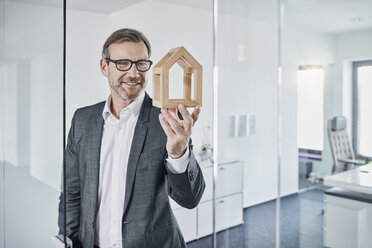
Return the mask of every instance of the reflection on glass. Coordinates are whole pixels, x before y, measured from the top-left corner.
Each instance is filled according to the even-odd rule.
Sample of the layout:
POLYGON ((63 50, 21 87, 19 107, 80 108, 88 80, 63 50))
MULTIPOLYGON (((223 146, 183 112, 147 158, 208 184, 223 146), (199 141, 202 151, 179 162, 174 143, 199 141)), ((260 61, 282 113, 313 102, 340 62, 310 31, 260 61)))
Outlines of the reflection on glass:
POLYGON ((217 247, 275 247, 275 201, 278 192, 277 135, 277 75, 278 55, 277 44, 278 38, 277 1, 238 1, 233 4, 226 0, 218 0, 218 35, 217 39, 218 91, 219 100, 218 104, 218 156, 216 190, 216 211, 217 247))
POLYGON ((52 237, 57 234, 56 213, 61 176, 62 154, 62 55, 63 33, 62 1, 33 1, 1 1, 2 35, 1 45, 3 49, 1 55, 1 120, 3 148, 1 152, 3 156, 2 172, 1 176, 3 188, 2 194, 5 218, 1 223, 4 242, 0 243, 6 247, 51 247, 52 237))
MULTIPOLYGON (((342 220, 348 210, 343 211, 344 206, 338 205, 328 205, 324 196, 328 194, 328 188, 323 186, 322 179, 331 174, 333 163, 329 140, 327 133, 328 121, 337 116, 344 116, 347 122, 346 131, 350 135, 357 121, 353 119, 356 109, 352 104, 356 102, 360 103, 362 95, 353 96, 353 62, 367 60, 372 57, 372 52, 369 45, 372 41, 372 23, 368 21, 372 16, 366 9, 371 9, 372 1, 360 0, 353 1, 345 0, 304 1, 282 0, 283 10, 282 14, 283 24, 280 50, 282 65, 282 93, 283 99, 281 108, 282 116, 282 141, 281 148, 282 152, 281 167, 281 218, 280 229, 281 247, 343 247, 335 244, 342 244, 348 247, 357 247, 357 242, 349 242, 352 235, 363 235, 359 232, 348 229, 349 235, 343 235, 339 229, 333 229, 339 226, 350 226, 350 222, 342 220), (298 148, 304 148, 312 152, 316 150, 311 156, 299 158, 298 148), (322 68, 303 68, 297 69, 304 65, 321 65, 322 68), (328 216, 336 216, 329 222, 328 216), (332 207, 341 211, 331 211, 332 207)), ((368 119, 364 119, 369 129, 368 119)), ((358 225, 363 223, 354 219, 358 225)), ((364 92, 371 90, 365 87, 364 92)))

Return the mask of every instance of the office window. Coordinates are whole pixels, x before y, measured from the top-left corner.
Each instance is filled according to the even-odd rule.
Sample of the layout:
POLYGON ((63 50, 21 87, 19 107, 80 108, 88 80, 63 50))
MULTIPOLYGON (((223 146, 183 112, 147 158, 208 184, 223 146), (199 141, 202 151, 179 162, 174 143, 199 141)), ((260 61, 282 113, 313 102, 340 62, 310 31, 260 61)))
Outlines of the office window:
POLYGON ((358 157, 372 157, 372 96, 372 60, 367 61, 361 61, 353 63, 353 140, 354 148, 358 157))
POLYGON ((297 142, 298 148, 319 151, 323 150, 323 123, 324 83, 324 69, 320 66, 300 66, 297 75, 297 101, 298 105, 297 114, 297 142))

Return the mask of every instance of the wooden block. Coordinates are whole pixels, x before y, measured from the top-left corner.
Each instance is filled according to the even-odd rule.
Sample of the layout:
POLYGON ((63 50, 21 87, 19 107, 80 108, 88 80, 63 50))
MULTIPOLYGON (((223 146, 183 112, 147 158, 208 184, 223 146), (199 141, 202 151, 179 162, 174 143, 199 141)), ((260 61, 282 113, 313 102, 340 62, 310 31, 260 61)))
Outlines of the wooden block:
POLYGON ((194 75, 194 81, 195 79, 194 86, 194 97, 196 101, 197 102, 198 102, 201 107, 202 105, 202 82, 201 84, 202 78, 202 71, 201 69, 199 70, 195 70, 194 75))
POLYGON ((180 47, 171 49, 153 68, 153 84, 154 93, 153 105, 162 108, 176 108, 179 104, 183 104, 187 107, 194 107, 202 104, 202 67, 190 53, 182 46, 180 47), (175 63, 179 64, 183 70, 183 99, 169 99, 169 70, 175 63), (192 83, 194 83, 194 92, 193 97, 191 96, 192 83), (192 75, 194 75, 194 82, 192 80, 192 75))
POLYGON ((160 100, 161 85, 160 80, 160 76, 161 78, 160 74, 153 74, 153 96, 154 100, 160 100))
POLYGON ((189 74, 185 72, 184 74, 183 91, 184 94, 183 95, 184 99, 190 100, 191 98, 191 74, 189 74))
POLYGON ((160 98, 161 102, 167 102, 169 99, 169 71, 166 71, 168 72, 164 72, 161 76, 160 93, 160 98))
POLYGON ((192 75, 191 74, 193 73, 194 69, 191 67, 188 67, 184 68, 184 73, 192 75))
POLYGON ((189 68, 192 66, 184 60, 183 57, 179 59, 178 59, 177 63, 184 69, 189 68))
POLYGON ((159 74, 160 75, 161 74, 163 70, 162 67, 154 67, 152 70, 153 74, 159 74))

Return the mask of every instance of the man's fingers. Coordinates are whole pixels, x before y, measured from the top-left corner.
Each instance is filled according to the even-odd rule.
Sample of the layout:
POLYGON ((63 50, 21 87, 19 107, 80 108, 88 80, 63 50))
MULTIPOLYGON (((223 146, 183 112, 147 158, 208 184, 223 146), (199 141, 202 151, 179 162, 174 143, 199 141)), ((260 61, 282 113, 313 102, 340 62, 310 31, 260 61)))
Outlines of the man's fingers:
POLYGON ((168 111, 164 109, 161 110, 162 114, 163 118, 164 116, 165 121, 167 121, 170 126, 175 134, 184 135, 185 130, 184 129, 182 126, 181 122, 180 124, 176 119, 174 119, 168 111))
POLYGON ((193 119, 190 114, 187 110, 185 106, 182 104, 181 103, 178 107, 179 110, 183 118, 184 126, 186 132, 188 132, 190 131, 193 124, 193 119))
POLYGON ((200 105, 196 107, 195 108, 192 114, 191 114, 193 121, 193 125, 195 125, 195 123, 198 119, 199 115, 201 111, 201 109, 200 105))
POLYGON ((161 113, 159 116, 159 120, 162 127, 164 131, 168 137, 172 137, 176 135, 171 127, 167 121, 161 113))
POLYGON ((175 108, 170 108, 169 110, 168 108, 168 113, 176 120, 179 122, 181 121, 177 113, 177 109, 175 108))

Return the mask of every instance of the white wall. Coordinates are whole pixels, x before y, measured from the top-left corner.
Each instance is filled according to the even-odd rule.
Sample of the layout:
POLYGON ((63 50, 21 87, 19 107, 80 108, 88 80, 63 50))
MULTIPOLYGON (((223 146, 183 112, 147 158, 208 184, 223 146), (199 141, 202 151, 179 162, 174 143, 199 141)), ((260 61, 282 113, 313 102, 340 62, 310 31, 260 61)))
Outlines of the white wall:
POLYGON ((99 67, 99 60, 101 56, 102 47, 105 39, 112 31, 108 23, 108 19, 106 15, 94 13, 72 10, 67 10, 66 25, 66 99, 66 132, 68 132, 73 114, 77 108, 97 103, 104 100, 108 97, 109 91, 108 84, 104 77, 101 75, 99 67))
POLYGON ((28 162, 30 166, 30 175, 36 178, 56 190, 60 190, 61 180, 61 176, 63 156, 63 148, 62 144, 63 138, 63 115, 62 110, 63 98, 62 94, 63 90, 62 78, 58 77, 63 74, 63 61, 55 58, 62 58, 58 49, 38 55, 31 59, 30 64, 30 90, 28 91, 30 96, 30 105, 26 111, 31 117, 27 122, 29 136, 27 146, 29 149, 30 154, 28 162))
POLYGON ((9 104, 9 108, 4 108, 4 116, 7 116, 9 118, 4 118, 4 130, 7 130, 4 133, 4 155, 5 153, 4 159, 18 167, 18 164, 18 126, 18 113, 17 115, 18 107, 18 84, 17 80, 18 68, 17 63, 12 62, 5 64, 5 63, 0 67, 3 71, 3 78, 4 82, 8 82, 8 84, 4 91, 4 105, 5 103, 9 104))
POLYGON ((277 194, 277 89, 277 66, 278 62, 277 41, 277 26, 275 22, 264 21, 233 16, 220 13, 219 19, 218 38, 218 51, 219 81, 220 85, 219 92, 219 149, 220 157, 228 157, 237 158, 244 161, 244 207, 260 203, 276 198, 277 194), (255 114, 256 125, 254 134, 246 137, 232 137, 231 132, 232 126, 231 117, 236 114, 249 114, 255 114), (245 47, 239 60, 239 46, 245 47))
MULTIPOLYGON (((297 135, 297 75, 298 67, 302 65, 319 65, 324 66, 325 71, 324 108, 324 120, 327 120, 328 114, 333 108, 332 104, 334 97, 332 74, 332 65, 335 60, 335 40, 334 36, 311 31, 294 27, 292 23, 285 23, 283 30, 282 52, 283 60, 283 69, 282 104, 281 108, 282 112, 282 149, 281 192, 285 193, 298 188, 299 163, 298 158, 297 135)), ((324 125, 323 132, 323 159, 321 162, 313 161, 313 170, 322 172, 328 171, 332 160, 326 131, 326 125, 324 125)))

